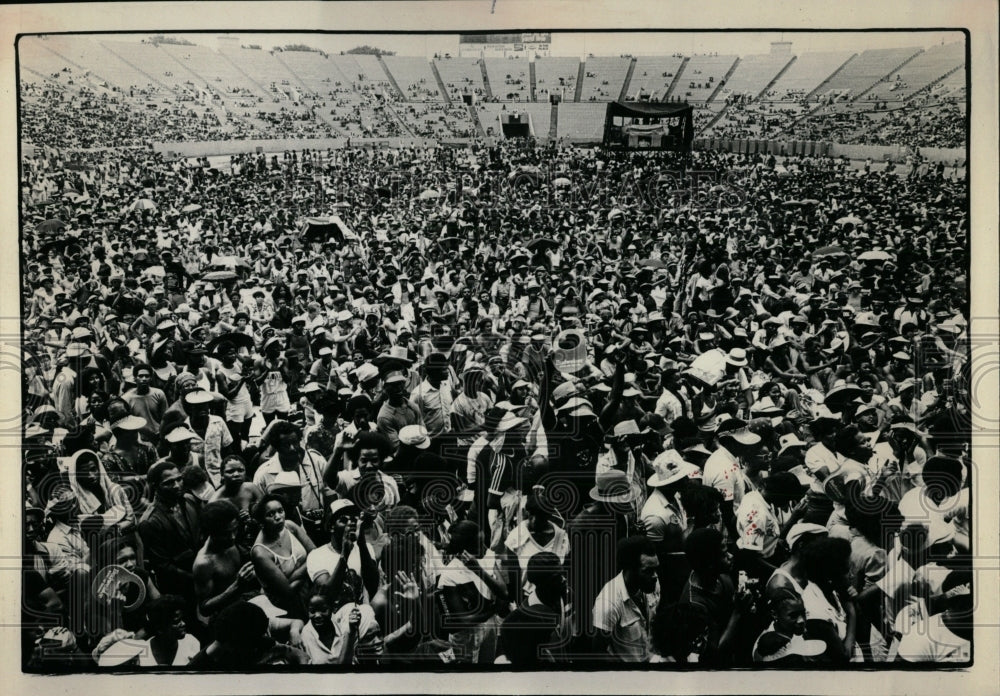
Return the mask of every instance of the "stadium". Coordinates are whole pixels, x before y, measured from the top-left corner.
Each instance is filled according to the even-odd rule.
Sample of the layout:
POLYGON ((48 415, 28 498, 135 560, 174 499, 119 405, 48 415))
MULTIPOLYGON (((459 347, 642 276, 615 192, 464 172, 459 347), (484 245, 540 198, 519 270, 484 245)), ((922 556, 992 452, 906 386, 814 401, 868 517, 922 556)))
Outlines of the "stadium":
POLYGON ((673 669, 881 669, 968 665, 972 662, 970 509, 968 51, 961 34, 842 35, 841 47, 805 33, 741 42, 720 33, 671 51, 671 33, 651 39, 617 34, 618 55, 592 54, 569 33, 437 34, 417 49, 414 37, 244 34, 25 34, 17 40, 23 360, 23 669, 30 672, 673 669))

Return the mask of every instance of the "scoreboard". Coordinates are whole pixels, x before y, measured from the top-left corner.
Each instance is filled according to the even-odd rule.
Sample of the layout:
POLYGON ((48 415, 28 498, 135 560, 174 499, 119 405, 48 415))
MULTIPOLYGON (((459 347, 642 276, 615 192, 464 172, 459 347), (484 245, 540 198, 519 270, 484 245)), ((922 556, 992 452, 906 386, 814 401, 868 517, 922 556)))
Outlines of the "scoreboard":
POLYGON ((509 55, 523 55, 529 58, 533 55, 548 56, 551 45, 551 32, 533 32, 529 33, 479 34, 461 34, 459 41, 460 56, 477 57, 505 57, 509 55))

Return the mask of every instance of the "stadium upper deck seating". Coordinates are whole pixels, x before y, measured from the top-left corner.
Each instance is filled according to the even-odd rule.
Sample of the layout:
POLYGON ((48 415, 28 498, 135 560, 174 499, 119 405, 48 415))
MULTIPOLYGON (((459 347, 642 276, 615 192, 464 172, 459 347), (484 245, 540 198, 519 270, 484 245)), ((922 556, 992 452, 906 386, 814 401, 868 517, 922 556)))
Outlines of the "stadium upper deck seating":
POLYGON ((479 59, 468 57, 452 57, 434 60, 434 62, 440 76, 453 101, 461 99, 461 95, 467 93, 474 93, 481 97, 485 95, 485 91, 479 59))
MULTIPOLYGON (((68 36, 25 37, 20 44, 27 48, 34 42, 55 51, 65 59, 72 62, 106 82, 109 87, 123 89, 135 88, 146 89, 152 84, 148 76, 130 66, 90 37, 68 36)), ((22 61, 28 64, 22 56, 22 61)))
POLYGON ((554 57, 537 57, 535 61, 536 91, 535 101, 547 101, 550 93, 565 94, 564 101, 572 101, 574 96, 576 82, 578 74, 579 62, 578 58, 554 57))
POLYGON ((734 55, 696 55, 691 58, 683 70, 678 84, 672 96, 681 98, 691 102, 706 102, 723 80, 725 76, 738 58, 734 55))
POLYGON ((619 57, 597 57, 591 56, 586 59, 583 85, 581 95, 581 101, 613 101, 618 99, 631 62, 631 58, 619 57))
POLYGON ((765 54, 763 55, 749 55, 742 58, 727 83, 721 90, 717 99, 724 99, 732 95, 747 95, 756 98, 790 60, 792 56, 786 55, 765 54))
POLYGON ((796 101, 803 98, 819 86, 853 55, 849 52, 819 52, 799 54, 796 59, 762 98, 766 100, 781 101, 796 101))
POLYGON ((934 46, 923 52, 894 74, 888 76, 863 98, 869 101, 879 100, 904 101, 913 94, 964 63, 964 44, 958 42, 949 44, 934 46))
POLYGON ((425 57, 384 56, 386 66, 404 95, 404 100, 410 102, 435 101, 444 101, 429 62, 425 57))
POLYGON ((834 96, 843 99, 856 97, 892 71, 909 58, 918 53, 919 48, 889 48, 866 50, 858 55, 824 85, 820 96, 834 96))
POLYGON ((628 99, 636 99, 641 93, 655 99, 662 97, 666 92, 683 63, 683 57, 679 55, 672 56, 637 56, 627 96, 628 99))
POLYGON ((484 60, 490 82, 491 90, 494 99, 502 101, 515 101, 526 102, 530 100, 530 72, 529 62, 523 58, 486 58, 484 60))
MULTIPOLYGON (((470 90, 486 100, 482 68, 487 72, 493 99, 531 113, 536 137, 548 136, 550 121, 549 91, 562 93, 557 135, 583 139, 599 139, 603 126, 604 102, 618 98, 631 59, 623 57, 589 57, 584 65, 581 98, 588 108, 572 106, 581 63, 577 58, 537 57, 534 65, 537 104, 529 102, 531 65, 525 58, 443 58, 432 64, 424 58, 359 54, 327 55, 317 52, 260 50, 130 42, 116 37, 58 36, 21 38, 19 47, 23 81, 58 85, 69 94, 120 95, 119 107, 140 111, 143 125, 134 132, 157 133, 154 123, 163 118, 164 133, 176 137, 254 137, 333 134, 355 137, 412 133, 432 137, 466 137, 478 129, 462 103, 446 108, 434 71, 435 64, 453 99, 470 90), (191 133, 186 134, 180 114, 193 114, 191 133), (403 93, 403 99, 391 86, 390 75, 403 93)), ((871 143, 890 139, 898 130, 878 104, 908 105, 906 123, 915 128, 935 128, 935 142, 949 142, 937 112, 951 121, 961 118, 965 90, 964 43, 954 43, 927 48, 877 49, 854 55, 847 52, 806 53, 790 55, 729 56, 695 55, 683 66, 682 55, 636 57, 627 97, 662 98, 677 77, 673 98, 687 99, 695 108, 695 126, 700 134, 724 137, 831 137, 871 143), (774 83, 756 104, 727 104, 727 98, 738 94, 757 96, 774 79, 774 83), (792 130, 788 127, 808 111, 810 115, 792 130), (802 98, 815 91, 808 105, 802 98)), ((496 135, 502 105, 479 103, 475 106, 483 129, 496 135)))

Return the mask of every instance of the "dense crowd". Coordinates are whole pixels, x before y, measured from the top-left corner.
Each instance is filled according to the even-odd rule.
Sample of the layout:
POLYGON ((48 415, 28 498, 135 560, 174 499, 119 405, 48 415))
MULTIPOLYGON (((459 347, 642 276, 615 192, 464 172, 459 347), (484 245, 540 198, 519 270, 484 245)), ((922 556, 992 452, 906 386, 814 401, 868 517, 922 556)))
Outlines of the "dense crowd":
POLYGON ((314 151, 169 162, 144 149, 88 154, 74 160, 44 145, 22 159, 24 386, 23 662, 30 670, 161 668, 244 670, 276 665, 507 665, 555 669, 594 664, 696 662, 705 668, 969 661, 972 596, 969 532, 968 218, 966 181, 925 172, 860 169, 845 160, 721 154, 626 153, 506 141, 496 147, 314 151))

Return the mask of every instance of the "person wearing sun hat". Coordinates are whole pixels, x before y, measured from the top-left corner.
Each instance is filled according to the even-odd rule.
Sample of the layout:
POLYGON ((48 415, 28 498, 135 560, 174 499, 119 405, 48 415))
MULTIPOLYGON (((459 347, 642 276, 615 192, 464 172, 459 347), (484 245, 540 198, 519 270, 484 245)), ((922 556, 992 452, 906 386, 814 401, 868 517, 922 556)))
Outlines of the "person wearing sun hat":
POLYGON ((287 359, 282 354, 283 347, 282 340, 277 336, 271 336, 265 340, 261 348, 261 356, 255 359, 250 377, 260 386, 260 409, 265 421, 269 423, 275 419, 286 419, 291 407, 288 388, 290 376, 287 359))
POLYGON ((161 421, 169 406, 165 393, 160 389, 151 385, 154 375, 153 368, 145 364, 138 364, 133 369, 133 376, 135 380, 136 386, 122 395, 122 399, 128 404, 133 414, 142 418, 146 421, 141 433, 153 441, 157 438, 161 421))
POLYGON ((400 444, 399 435, 406 427, 422 425, 422 419, 418 410, 407 397, 406 390, 407 379, 401 371, 391 371, 384 377, 383 384, 387 398, 380 408, 376 420, 377 430, 388 438, 394 452, 398 451, 400 444))
POLYGON ((635 506, 638 492, 624 471, 617 469, 599 471, 593 479, 594 485, 588 492, 592 502, 583 508, 567 525, 566 529, 570 544, 570 550, 565 561, 571 578, 577 578, 571 598, 574 621, 573 635, 589 649, 594 602, 599 592, 615 575, 613 563, 594 563, 594 529, 599 528, 608 532, 599 537, 598 555, 611 553, 618 541, 627 538, 631 529, 638 529, 635 506))
POLYGON ((693 465, 684 460, 676 450, 668 449, 656 457, 652 463, 653 473, 646 482, 651 491, 641 510, 640 518, 646 531, 646 535, 655 545, 662 565, 669 561, 667 554, 683 551, 683 537, 687 527, 687 517, 681 502, 681 491, 690 484, 693 465))
POLYGON ((822 640, 804 638, 806 627, 806 611, 800 597, 790 594, 777 597, 768 603, 773 622, 757 637, 752 650, 752 659, 757 666, 782 667, 800 666, 809 664, 810 658, 816 658, 826 651, 826 643, 822 640))
POLYGON ((636 458, 634 450, 641 442, 642 436, 636 420, 623 420, 615 425, 613 429, 606 437, 606 450, 597 458, 596 469, 598 474, 612 470, 624 471, 636 492, 633 504, 635 515, 639 514, 645 501, 645 477, 642 473, 642 468, 636 458))
POLYGON ((90 548, 76 521, 80 511, 79 502, 77 496, 68 484, 58 484, 51 492, 44 511, 45 516, 53 523, 46 540, 46 544, 52 555, 57 573, 90 573, 90 548))

